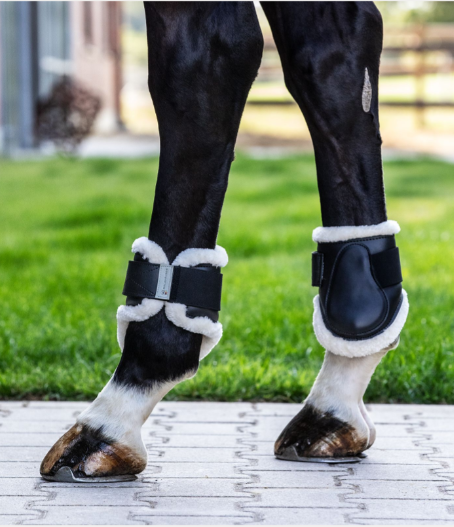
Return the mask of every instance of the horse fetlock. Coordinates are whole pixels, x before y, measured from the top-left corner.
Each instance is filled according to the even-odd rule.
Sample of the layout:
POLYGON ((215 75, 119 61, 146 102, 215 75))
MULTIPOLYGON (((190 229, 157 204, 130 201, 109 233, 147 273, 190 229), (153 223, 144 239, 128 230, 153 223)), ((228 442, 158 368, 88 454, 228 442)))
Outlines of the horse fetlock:
POLYGON ((75 478, 90 480, 94 478, 111 478, 115 476, 134 475, 143 471, 147 464, 147 452, 141 437, 141 428, 155 406, 177 382, 162 383, 146 390, 120 385, 111 380, 95 400, 78 418, 76 424, 57 441, 43 460, 40 471, 42 476, 47 479, 61 480, 59 474, 60 469, 69 468, 75 478))
POLYGON ((348 459, 359 455, 374 443, 376 435, 375 428, 362 400, 373 373, 386 351, 363 357, 350 358, 326 352, 324 363, 303 408, 287 426, 276 441, 275 454, 282 459, 304 460, 308 458, 348 459))

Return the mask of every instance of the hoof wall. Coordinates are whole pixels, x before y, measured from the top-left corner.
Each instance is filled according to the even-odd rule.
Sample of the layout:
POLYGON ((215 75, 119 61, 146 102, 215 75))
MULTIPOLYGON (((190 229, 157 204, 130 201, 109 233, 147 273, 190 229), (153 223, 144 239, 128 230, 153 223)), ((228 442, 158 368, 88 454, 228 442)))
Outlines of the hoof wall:
POLYGON ((348 463, 356 463, 360 462, 367 457, 365 454, 360 454, 355 456, 343 457, 311 457, 299 456, 294 446, 286 449, 285 448, 284 452, 275 455, 276 458, 281 460, 302 462, 315 463, 335 464, 348 463))
POLYGON ((62 467, 53 475, 42 475, 42 478, 47 481, 59 482, 74 483, 103 483, 124 482, 133 481, 137 479, 137 477, 133 475, 119 475, 115 476, 95 477, 76 477, 70 467, 62 467))

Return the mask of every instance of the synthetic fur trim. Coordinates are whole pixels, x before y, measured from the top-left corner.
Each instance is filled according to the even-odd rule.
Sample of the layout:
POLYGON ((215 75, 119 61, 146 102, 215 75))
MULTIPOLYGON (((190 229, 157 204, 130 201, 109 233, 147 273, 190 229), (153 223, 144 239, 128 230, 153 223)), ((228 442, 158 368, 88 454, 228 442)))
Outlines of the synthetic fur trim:
POLYGON ((314 242, 319 243, 325 243, 347 241, 354 239, 365 238, 376 236, 384 236, 398 234, 400 231, 400 225, 395 221, 389 220, 376 225, 358 226, 322 227, 318 227, 314 229, 312 237, 314 242))
POLYGON ((209 264, 215 267, 225 267, 228 262, 228 255, 223 247, 216 245, 215 249, 197 249, 193 248, 187 249, 179 254, 171 265, 185 267, 191 267, 202 264, 209 264))
POLYGON ((319 300, 319 294, 314 299, 314 307, 313 324, 315 333, 318 341, 326 350, 334 354, 352 358, 353 357, 361 357, 376 353, 389 347, 393 342, 397 340, 408 316, 409 304, 406 290, 402 290, 403 299, 398 313, 391 325, 378 335, 369 339, 357 341, 347 340, 333 334, 325 325, 322 315, 319 300))
POLYGON ((130 321, 141 322, 155 315, 164 307, 164 301, 153 299, 145 299, 142 300, 141 304, 134 306, 121 305, 117 311, 117 338, 121 351, 123 351, 125 338, 128 326, 130 321))
POLYGON ((142 237, 135 240, 132 245, 132 253, 141 253, 144 259, 147 259, 150 263, 154 264, 165 265, 169 265, 168 259, 164 251, 159 245, 145 237, 142 237))
POLYGON ((223 331, 221 322, 214 322, 207 317, 200 317, 190 318, 186 316, 186 305, 175 303, 166 303, 165 310, 167 318, 177 326, 191 332, 204 335, 202 342, 199 360, 202 360, 214 347, 218 343, 222 336, 223 331))
MULTIPOLYGON (((121 351, 123 351, 125 338, 129 322, 134 321, 141 322, 155 315, 165 306, 165 312, 168 319, 177 326, 191 332, 203 335, 199 360, 203 359, 214 347, 219 341, 222 335, 222 323, 214 322, 207 317, 200 317, 190 318, 186 316, 186 305, 166 302, 155 299, 143 299, 140 305, 134 306, 121 305, 117 311, 117 338, 121 351)), ((225 249, 218 245, 213 249, 187 249, 179 254, 171 264, 175 266, 190 267, 202 264, 208 264, 218 267, 224 267, 228 262, 228 257, 225 249)), ((142 254, 151 264, 170 265, 163 250, 159 245, 144 236, 134 241, 131 252, 142 254)))

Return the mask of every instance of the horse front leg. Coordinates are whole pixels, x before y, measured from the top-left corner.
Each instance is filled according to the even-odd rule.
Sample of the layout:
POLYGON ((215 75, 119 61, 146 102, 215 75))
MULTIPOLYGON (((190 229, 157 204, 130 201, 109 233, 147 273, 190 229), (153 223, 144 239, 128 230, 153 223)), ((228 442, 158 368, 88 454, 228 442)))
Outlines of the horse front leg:
POLYGON ((211 276, 212 283, 218 283, 217 269, 228 261, 224 250, 216 246, 217 232, 240 120, 250 87, 257 73, 263 49, 263 40, 252 2, 219 2, 197 3, 173 2, 153 3, 145 2, 149 56, 149 86, 159 123, 161 150, 158 178, 148 238, 140 238, 134 242, 135 261, 130 264, 132 275, 127 280, 127 305, 118 309, 118 339, 123 352, 121 360, 112 378, 88 409, 79 416, 75 425, 55 444, 42 462, 41 473, 46 479, 87 481, 128 478, 146 468, 147 454, 141 438, 141 427, 157 403, 177 383, 195 374, 200 360, 220 338, 222 331, 215 305, 190 305, 191 295, 197 294, 187 277, 187 270, 197 271, 199 283, 206 284, 203 274, 211 276), (174 277, 179 269, 178 294, 186 295, 188 302, 162 298, 168 291, 157 294, 162 271, 165 285, 169 264, 173 264, 172 291, 175 285, 174 277), (155 296, 142 292, 149 287, 155 289, 155 296), (150 282, 154 272, 158 284, 150 282))
POLYGON ((281 58, 287 87, 299 105, 306 119, 314 144, 323 226, 314 230, 313 239, 319 245, 313 256, 313 285, 319 287, 319 293, 314 300, 314 330, 319 341, 327 351, 323 366, 301 412, 289 423, 276 442, 275 452, 278 457, 291 460, 358 461, 358 456, 375 441, 375 429, 362 400, 365 391, 375 369, 387 351, 396 347, 408 312, 408 301, 401 285, 399 254, 393 237, 400 229, 396 222, 387 220, 383 182, 378 111, 378 87, 379 63, 382 46, 382 20, 379 12, 372 2, 263 2, 263 8, 270 23, 281 58))

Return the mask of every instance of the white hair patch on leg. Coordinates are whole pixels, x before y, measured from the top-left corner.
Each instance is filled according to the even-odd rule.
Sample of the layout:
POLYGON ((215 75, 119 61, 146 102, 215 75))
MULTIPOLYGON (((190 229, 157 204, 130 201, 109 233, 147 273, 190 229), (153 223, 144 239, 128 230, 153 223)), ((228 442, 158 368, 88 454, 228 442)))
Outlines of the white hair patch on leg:
POLYGON ((364 112, 368 113, 370 111, 372 96, 372 88, 369 77, 368 70, 369 69, 365 68, 365 72, 363 88, 362 95, 362 105, 364 112))
POLYGON ((386 355, 387 351, 383 351, 363 357, 348 358, 326 351, 324 362, 308 397, 305 401, 322 413, 330 412, 337 418, 355 428, 358 434, 364 434, 367 438, 368 448, 375 440, 376 432, 372 421, 366 410, 362 399, 373 374, 381 359, 386 355))
POLYGON ((147 419, 156 405, 179 381, 157 383, 153 388, 144 390, 131 386, 119 385, 111 379, 90 406, 77 417, 77 424, 85 425, 95 430, 101 429, 104 436, 109 439, 127 446, 141 458, 147 458, 147 453, 141 437, 141 427, 147 419))

